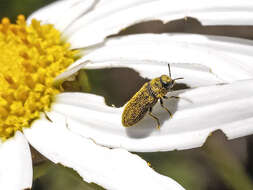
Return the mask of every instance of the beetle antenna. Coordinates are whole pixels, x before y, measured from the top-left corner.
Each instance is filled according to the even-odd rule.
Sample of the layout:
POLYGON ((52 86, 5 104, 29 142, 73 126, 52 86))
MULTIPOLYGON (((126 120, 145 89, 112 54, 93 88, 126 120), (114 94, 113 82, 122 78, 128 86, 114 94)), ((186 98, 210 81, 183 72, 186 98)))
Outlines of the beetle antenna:
POLYGON ((183 79, 185 78, 180 77, 179 78, 173 79, 173 81, 183 79))
POLYGON ((185 79, 181 77, 179 78, 172 79, 173 87, 175 83, 175 80, 185 79))
POLYGON ((171 79, 171 73, 170 64, 168 64, 169 76, 171 79))

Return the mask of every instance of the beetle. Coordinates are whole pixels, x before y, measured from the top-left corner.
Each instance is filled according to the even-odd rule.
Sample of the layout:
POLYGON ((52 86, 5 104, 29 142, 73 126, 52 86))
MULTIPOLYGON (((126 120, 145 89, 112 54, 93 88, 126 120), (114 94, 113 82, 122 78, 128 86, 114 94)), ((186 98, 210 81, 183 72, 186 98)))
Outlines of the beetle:
POLYGON ((129 127, 134 125, 138 122, 144 117, 147 112, 157 123, 157 128, 159 129, 160 128, 160 124, 159 120, 152 112, 152 108, 158 101, 159 99, 161 107, 167 111, 169 113, 170 117, 172 117, 172 113, 163 105, 163 97, 164 99, 173 98, 180 98, 176 96, 172 96, 168 97, 165 95, 170 91, 171 91, 174 85, 176 80, 182 79, 184 78, 180 78, 172 79, 171 77, 171 73, 170 66, 168 63, 169 76, 167 75, 162 75, 159 77, 155 78, 150 81, 145 83, 140 89, 127 103, 122 114, 122 125, 125 127, 129 127))

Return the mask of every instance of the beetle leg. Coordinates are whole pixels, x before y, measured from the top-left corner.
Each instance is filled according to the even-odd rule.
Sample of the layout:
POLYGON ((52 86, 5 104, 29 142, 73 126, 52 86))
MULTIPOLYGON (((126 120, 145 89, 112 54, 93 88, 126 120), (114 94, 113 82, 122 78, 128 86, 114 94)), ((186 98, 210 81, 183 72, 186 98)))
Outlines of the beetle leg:
POLYGON ((170 97, 166 96, 163 96, 164 99, 168 99, 170 97))
POLYGON ((176 96, 171 96, 168 98, 173 98, 180 99, 180 97, 176 96))
POLYGON ((163 96, 164 99, 174 98, 179 99, 181 98, 177 96, 173 96, 167 97, 169 96, 163 96))
POLYGON ((162 98, 158 99, 160 100, 160 104, 162 108, 164 108, 169 114, 171 119, 172 116, 172 113, 165 107, 164 107, 162 98))
POLYGON ((158 118, 152 114, 152 107, 150 107, 148 113, 152 118, 156 120, 157 124, 157 128, 160 129, 160 123, 158 118))

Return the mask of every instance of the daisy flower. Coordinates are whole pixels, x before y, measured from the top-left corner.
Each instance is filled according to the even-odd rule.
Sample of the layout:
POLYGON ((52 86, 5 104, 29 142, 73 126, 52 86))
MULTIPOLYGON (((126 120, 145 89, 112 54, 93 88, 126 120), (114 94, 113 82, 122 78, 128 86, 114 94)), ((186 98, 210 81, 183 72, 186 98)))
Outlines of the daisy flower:
POLYGON ((0 189, 22 189, 32 187, 32 162, 28 142, 46 157, 55 163, 60 163, 77 171, 85 181, 96 183, 107 189, 184 189, 173 180, 157 173, 140 157, 127 151, 148 152, 193 148, 202 145, 208 135, 213 131, 221 129, 229 139, 251 134, 253 130, 250 126, 253 120, 252 115, 253 93, 252 41, 225 37, 175 34, 144 34, 120 37, 105 38, 135 23, 157 19, 167 22, 171 20, 189 16, 197 18, 202 24, 251 24, 253 17, 253 2, 249 1, 238 2, 234 0, 212 1, 195 0, 190 2, 181 0, 172 3, 165 0, 131 0, 123 2, 112 0, 62 0, 41 9, 29 17, 27 23, 22 15, 18 17, 17 24, 11 24, 7 18, 2 19, 0 27, 1 72, 0 79, 0 112, 1 118, 0 135, 1 139, 0 150, 0 189), (154 113, 158 114, 162 122, 160 131, 154 128, 154 122, 147 116, 133 128, 124 128, 121 123, 121 116, 123 109, 106 106, 102 97, 83 93, 64 93, 56 86, 81 69, 95 69, 109 67, 129 67, 139 72, 141 76, 153 78, 165 73, 169 61, 174 77, 185 77, 181 82, 191 88, 171 93, 183 98, 166 102, 166 106, 175 114, 171 120, 158 105, 154 107, 154 113))

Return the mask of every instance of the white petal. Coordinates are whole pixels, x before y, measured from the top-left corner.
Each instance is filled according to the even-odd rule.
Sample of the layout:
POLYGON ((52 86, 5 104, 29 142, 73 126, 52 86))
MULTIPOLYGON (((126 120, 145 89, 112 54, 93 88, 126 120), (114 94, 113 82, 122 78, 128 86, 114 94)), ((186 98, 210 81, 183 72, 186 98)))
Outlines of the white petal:
POLYGON ((0 189, 7 190, 19 190, 29 188, 31 188, 32 184, 33 171, 32 170, 32 161, 29 146, 26 140, 21 132, 16 132, 15 137, 11 138, 4 142, 0 143, 0 189))
POLYGON ((170 120, 168 114, 159 104, 155 105, 153 113, 160 119, 161 125, 160 131, 156 127, 156 123, 152 118, 147 115, 143 120, 136 124, 136 127, 124 128, 121 123, 122 108, 113 108, 105 105, 103 98, 98 96, 82 93, 63 93, 58 96, 57 103, 53 106, 53 110, 65 115, 66 116, 69 129, 85 137, 94 139, 99 144, 112 147, 122 147, 132 151, 164 151, 178 149, 187 149, 201 146, 209 134, 217 129, 221 129, 230 139, 237 137, 248 135, 253 133, 252 123, 253 121, 253 109, 251 109, 253 105, 253 80, 248 80, 233 83, 228 85, 223 85, 207 87, 201 87, 196 89, 181 91, 176 91, 173 93, 182 97, 179 101, 171 99, 164 101, 165 105, 175 115, 170 120))
POLYGON ((138 71, 142 76, 152 78, 157 77, 162 74, 166 74, 168 69, 167 68, 167 63, 176 63, 171 65, 171 68, 173 77, 184 77, 183 82, 193 87, 220 83, 223 82, 233 82, 239 80, 249 79, 253 77, 253 65, 252 50, 253 42, 249 40, 239 39, 227 37, 222 37, 203 35, 162 34, 143 34, 141 35, 135 35, 112 39, 108 39, 105 44, 94 49, 89 49, 85 52, 88 54, 79 60, 70 67, 74 69, 67 74, 64 73, 63 76, 59 76, 59 78, 66 77, 81 68, 90 69, 108 67, 131 67, 138 71), (84 62, 88 63, 88 59, 94 64, 90 64, 78 65, 84 62))
POLYGON ((38 20, 42 21, 42 23, 47 23, 54 24, 56 28, 62 31, 73 23, 78 17, 87 12, 95 5, 96 0, 61 0, 63 1, 58 1, 42 8, 35 12, 31 15, 29 16, 28 21, 29 22, 34 18, 38 20))
MULTIPOLYGON (((27 19, 28 23, 29 22, 34 18, 39 20, 43 22, 44 23, 49 23, 50 21, 59 19, 61 18, 55 15, 62 15, 62 11, 63 12, 69 9, 70 9, 73 4, 77 2, 75 1, 82 1, 80 0, 60 0, 62 1, 57 1, 39 9, 31 14, 27 19)), ((52 22, 52 24, 54 23, 56 22, 52 22)))
MULTIPOLYGON (((124 67, 131 68, 139 72, 143 77, 147 77, 150 79, 161 76, 163 74, 168 74, 168 62, 143 61, 135 60, 120 60, 118 61, 109 61, 93 62, 90 64, 82 64, 75 67, 65 72, 60 75, 55 79, 55 84, 60 83, 70 76, 75 74, 75 72, 81 69, 95 69, 119 67, 124 67)), ((220 79, 207 68, 197 64, 172 63, 170 65, 172 72, 173 78, 184 77, 179 83, 184 83, 188 87, 192 88, 197 87, 223 83, 227 81, 220 79)))
POLYGON ((122 190, 137 189, 148 189, 152 190, 154 189, 165 190, 169 189, 178 190, 182 190, 183 188, 173 180, 165 176, 163 176, 157 173, 147 165, 147 163, 138 156, 130 153, 123 149, 110 149, 97 145, 90 139, 84 138, 71 132, 65 122, 66 117, 55 113, 48 113, 53 122, 43 119, 36 121, 32 128, 23 130, 29 141, 38 151, 51 160, 56 163, 60 163, 75 170, 88 182, 94 182, 108 189, 122 190))
POLYGON ((85 47, 103 41, 108 36, 117 33, 130 25, 150 20, 161 20, 165 22, 185 17, 187 16, 197 18, 202 24, 207 25, 252 25, 253 21, 253 2, 250 0, 236 1, 238 0, 221 0, 223 1, 215 0, 212 1, 208 0, 179 0, 175 1, 161 0, 130 0, 122 2, 123 1, 108 1, 104 0, 99 2, 93 10, 79 19, 67 30, 66 35, 70 36, 70 40, 74 47, 85 47))

